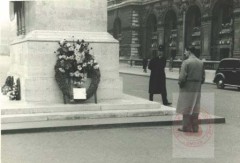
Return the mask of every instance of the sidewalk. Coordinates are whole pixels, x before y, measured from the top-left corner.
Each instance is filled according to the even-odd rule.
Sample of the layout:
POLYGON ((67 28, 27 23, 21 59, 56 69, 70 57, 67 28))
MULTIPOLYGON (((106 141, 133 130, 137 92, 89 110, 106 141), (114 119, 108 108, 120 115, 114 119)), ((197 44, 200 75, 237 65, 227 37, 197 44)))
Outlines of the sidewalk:
MULTIPOLYGON (((123 74, 129 74, 143 76, 150 76, 150 70, 147 71, 147 73, 143 72, 142 66, 134 66, 132 67, 128 64, 124 63, 120 63, 119 68, 119 72, 123 74)), ((179 70, 178 68, 174 68, 173 71, 169 71, 169 68, 165 68, 166 78, 169 79, 178 80, 179 76, 179 70)), ((212 84, 214 84, 213 81, 215 74, 215 70, 205 70, 206 76, 205 83, 212 84)))
MULTIPOLYGON (((146 73, 143 72, 142 66, 135 66, 131 67, 129 64, 125 63, 120 63, 119 66, 119 72, 123 74, 130 74, 144 76, 150 76, 150 70, 146 73)), ((10 57, 8 56, 0 56, 1 60, 0 79, 0 84, 2 85, 4 82, 7 75, 8 69, 9 71, 10 57)), ((167 79, 172 79, 177 80, 179 76, 179 70, 178 68, 174 68, 172 72, 168 70, 170 69, 168 68, 166 68, 165 71, 167 79)), ((215 75, 215 71, 213 70, 205 70, 206 76, 205 84, 206 83, 211 84, 215 84, 211 81, 213 81, 215 75)))

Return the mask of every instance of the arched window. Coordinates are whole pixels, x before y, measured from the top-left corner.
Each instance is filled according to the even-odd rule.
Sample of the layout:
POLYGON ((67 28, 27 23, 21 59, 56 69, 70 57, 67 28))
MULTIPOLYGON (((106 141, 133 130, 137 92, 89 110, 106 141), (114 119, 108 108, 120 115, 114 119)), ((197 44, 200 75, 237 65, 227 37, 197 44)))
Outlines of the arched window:
POLYGON ((188 46, 195 46, 196 50, 196 56, 200 56, 202 44, 201 43, 201 14, 200 10, 198 6, 194 5, 189 8, 186 14, 186 32, 185 45, 188 46))
POLYGON ((113 29, 113 37, 117 40, 119 41, 119 56, 123 56, 124 54, 123 55, 122 44, 122 40, 121 42, 122 38, 122 31, 121 27, 122 29, 121 25, 121 21, 120 18, 116 18, 114 22, 113 29))
POLYGON ((146 27, 146 38, 145 42, 146 50, 146 54, 143 55, 149 58, 153 57, 152 56, 152 53, 157 50, 157 45, 154 44, 157 44, 157 20, 155 15, 151 14, 148 18, 147 20, 146 27))
POLYGON ((121 37, 121 20, 118 18, 116 18, 114 22, 113 33, 113 37, 119 41, 120 41, 121 37))
POLYGON ((233 1, 231 0, 219 0, 215 5, 212 11, 212 30, 211 49, 211 59, 214 60, 220 60, 224 58, 231 57, 233 52, 233 31, 232 33, 233 25, 233 1))

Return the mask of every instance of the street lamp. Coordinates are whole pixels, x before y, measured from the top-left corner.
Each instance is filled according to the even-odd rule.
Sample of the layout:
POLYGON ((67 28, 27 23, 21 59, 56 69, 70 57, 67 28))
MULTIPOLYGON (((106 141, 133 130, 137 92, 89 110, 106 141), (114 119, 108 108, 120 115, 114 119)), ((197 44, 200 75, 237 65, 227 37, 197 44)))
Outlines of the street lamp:
POLYGON ((183 19, 183 45, 182 58, 182 62, 184 60, 184 56, 185 46, 185 30, 186 26, 185 28, 186 24, 185 22, 186 20, 186 13, 188 1, 186 0, 182 0, 182 5, 183 19))

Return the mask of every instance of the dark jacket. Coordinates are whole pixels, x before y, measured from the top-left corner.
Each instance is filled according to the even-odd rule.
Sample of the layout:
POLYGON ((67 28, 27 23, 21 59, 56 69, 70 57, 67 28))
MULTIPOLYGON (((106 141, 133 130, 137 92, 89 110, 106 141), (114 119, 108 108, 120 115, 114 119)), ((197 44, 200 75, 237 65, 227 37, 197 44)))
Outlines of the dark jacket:
POLYGON ((165 71, 166 61, 165 57, 160 57, 162 58, 156 57, 152 59, 151 59, 149 63, 148 67, 151 71, 150 79, 149 84, 149 93, 154 94, 161 94, 166 87, 166 80, 165 71))

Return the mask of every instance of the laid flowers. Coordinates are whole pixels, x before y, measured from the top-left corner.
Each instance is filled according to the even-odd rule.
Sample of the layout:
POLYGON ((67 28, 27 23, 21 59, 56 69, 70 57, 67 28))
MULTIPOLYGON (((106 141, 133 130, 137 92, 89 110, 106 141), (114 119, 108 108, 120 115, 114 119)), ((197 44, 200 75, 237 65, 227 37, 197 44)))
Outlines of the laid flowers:
POLYGON ((91 77, 93 71, 100 68, 99 67, 99 66, 95 59, 93 55, 90 54, 90 50, 93 48, 89 48, 89 43, 88 43, 83 40, 78 40, 75 42, 74 40, 72 44, 69 43, 65 40, 61 40, 59 43, 59 48, 55 52, 57 56, 57 61, 55 67, 55 77, 58 84, 64 95, 69 95, 69 90, 71 86, 81 88, 84 84, 87 78, 87 77, 91 77))
POLYGON ((20 100, 20 81, 18 78, 15 83, 14 78, 13 76, 8 76, 6 79, 5 84, 2 86, 1 91, 3 95, 7 95, 9 98, 9 100, 20 100))

